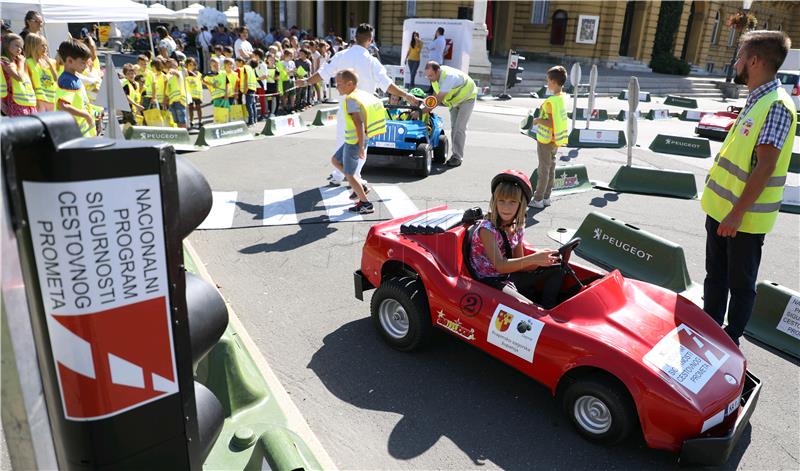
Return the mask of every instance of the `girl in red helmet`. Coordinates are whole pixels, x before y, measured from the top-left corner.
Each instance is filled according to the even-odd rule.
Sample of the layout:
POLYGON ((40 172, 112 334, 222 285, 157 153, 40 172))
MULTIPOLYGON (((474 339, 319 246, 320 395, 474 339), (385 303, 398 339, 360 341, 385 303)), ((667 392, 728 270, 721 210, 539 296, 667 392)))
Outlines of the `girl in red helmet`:
POLYGON ((523 248, 524 229, 526 210, 532 194, 531 183, 525 174, 517 170, 507 170, 494 177, 491 184, 492 195, 488 214, 471 233, 471 242, 472 250, 469 261, 472 271, 479 280, 496 287, 526 303, 532 303, 536 293, 534 286, 542 286, 541 305, 548 309, 557 305, 557 297, 563 278, 563 273, 558 267, 560 261, 557 250, 542 250, 525 256, 523 248))

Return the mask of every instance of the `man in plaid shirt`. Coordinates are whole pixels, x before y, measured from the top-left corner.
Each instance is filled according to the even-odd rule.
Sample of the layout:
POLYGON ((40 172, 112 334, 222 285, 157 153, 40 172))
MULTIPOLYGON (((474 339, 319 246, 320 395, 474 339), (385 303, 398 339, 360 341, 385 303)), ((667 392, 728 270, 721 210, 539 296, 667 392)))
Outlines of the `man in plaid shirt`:
POLYGON ((724 329, 737 345, 751 314, 755 298, 755 285, 765 236, 773 227, 779 211, 796 129, 797 117, 794 102, 775 77, 791 46, 788 36, 780 31, 752 31, 743 35, 735 68, 736 72, 735 83, 748 86, 749 93, 745 106, 725 140, 721 151, 709 172, 701 202, 706 215, 706 276, 704 284, 704 309, 719 325, 723 324, 727 304, 728 324, 724 329))

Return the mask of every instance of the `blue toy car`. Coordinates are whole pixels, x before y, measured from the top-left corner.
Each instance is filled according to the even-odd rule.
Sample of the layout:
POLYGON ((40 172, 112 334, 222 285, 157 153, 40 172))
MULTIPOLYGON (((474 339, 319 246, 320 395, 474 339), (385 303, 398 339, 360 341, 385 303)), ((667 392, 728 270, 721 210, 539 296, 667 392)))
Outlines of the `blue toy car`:
POLYGON ((429 124, 419 119, 411 119, 419 112, 419 108, 405 105, 386 105, 387 113, 391 119, 386 120, 386 133, 369 138, 367 151, 368 155, 368 164, 378 166, 400 166, 414 169, 416 174, 424 177, 430 174, 433 163, 444 163, 447 158, 449 147, 448 140, 443 128, 443 119, 431 112, 429 124))

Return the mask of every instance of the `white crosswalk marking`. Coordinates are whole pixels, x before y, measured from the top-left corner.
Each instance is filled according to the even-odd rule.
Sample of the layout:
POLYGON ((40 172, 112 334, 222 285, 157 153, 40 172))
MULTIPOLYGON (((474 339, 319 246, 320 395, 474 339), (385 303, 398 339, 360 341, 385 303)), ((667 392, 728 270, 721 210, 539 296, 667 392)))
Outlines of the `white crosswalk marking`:
POLYGON ((395 185, 384 185, 380 186, 372 186, 377 193, 383 204, 389 211, 394 219, 418 212, 418 209, 405 192, 399 187, 395 185))
POLYGON ((289 188, 279 189, 264 190, 264 203, 262 221, 262 225, 268 226, 277 225, 296 224, 298 221, 295 207, 293 190, 289 188))
POLYGON ((212 229, 231 228, 237 201, 238 192, 234 191, 228 192, 223 192, 213 191, 213 205, 211 210, 205 220, 201 224, 197 229, 212 229))
POLYGON ((355 204, 349 198, 350 190, 342 187, 322 187, 320 190, 328 217, 332 221, 363 221, 362 216, 347 210, 355 204))

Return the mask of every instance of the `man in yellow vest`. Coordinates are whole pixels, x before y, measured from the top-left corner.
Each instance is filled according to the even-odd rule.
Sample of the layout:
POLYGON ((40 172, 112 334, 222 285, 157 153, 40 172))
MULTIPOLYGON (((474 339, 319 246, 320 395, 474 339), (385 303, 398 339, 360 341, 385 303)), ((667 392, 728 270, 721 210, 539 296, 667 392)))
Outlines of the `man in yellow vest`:
POLYGON ((345 69, 339 71, 336 76, 337 91, 344 97, 345 140, 344 145, 339 147, 331 161, 332 165, 338 170, 343 173, 350 184, 358 201, 348 211, 359 214, 368 214, 374 212, 373 204, 366 197, 367 192, 357 176, 360 161, 365 161, 367 152, 367 142, 370 137, 385 133, 386 127, 385 113, 383 102, 373 94, 357 88, 358 76, 353 69, 345 69))
POLYGON ((437 105, 442 104, 450 108, 451 122, 452 154, 446 165, 456 167, 461 165, 463 158, 467 124, 472 113, 477 95, 477 88, 473 80, 465 73, 458 69, 442 65, 434 61, 429 61, 425 68, 425 76, 430 81, 437 99, 437 105))
POLYGON ((719 325, 723 324, 727 305, 728 323, 725 330, 737 345, 751 314, 755 296, 755 287, 765 235, 773 228, 780 208, 797 124, 796 110, 792 100, 775 77, 791 46, 788 36, 781 31, 753 31, 743 35, 735 67, 736 75, 735 82, 747 86, 750 92, 745 105, 727 136, 707 178, 701 201, 702 208, 706 214, 706 276, 704 286, 704 309, 719 325))
POLYGON ((548 88, 553 94, 545 100, 541 107, 541 116, 534 120, 537 143, 538 165, 538 178, 531 206, 540 209, 551 204, 550 197, 555 177, 556 155, 558 148, 566 144, 568 140, 569 129, 564 96, 562 90, 567 77, 566 69, 562 66, 556 66, 549 69, 546 74, 548 88))

